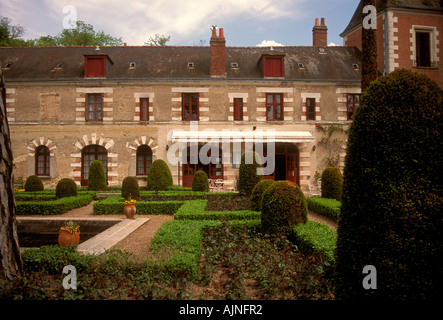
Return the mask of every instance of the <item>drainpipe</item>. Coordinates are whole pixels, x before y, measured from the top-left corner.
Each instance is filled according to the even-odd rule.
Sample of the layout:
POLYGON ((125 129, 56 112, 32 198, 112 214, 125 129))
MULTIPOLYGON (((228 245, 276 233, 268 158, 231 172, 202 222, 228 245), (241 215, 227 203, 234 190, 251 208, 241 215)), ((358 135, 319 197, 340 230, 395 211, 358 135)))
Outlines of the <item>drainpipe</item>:
POLYGON ((384 75, 388 74, 390 69, 389 68, 389 62, 390 58, 389 53, 389 27, 390 23, 389 18, 388 11, 387 9, 384 13, 384 31, 383 29, 384 37, 384 48, 385 62, 384 75))

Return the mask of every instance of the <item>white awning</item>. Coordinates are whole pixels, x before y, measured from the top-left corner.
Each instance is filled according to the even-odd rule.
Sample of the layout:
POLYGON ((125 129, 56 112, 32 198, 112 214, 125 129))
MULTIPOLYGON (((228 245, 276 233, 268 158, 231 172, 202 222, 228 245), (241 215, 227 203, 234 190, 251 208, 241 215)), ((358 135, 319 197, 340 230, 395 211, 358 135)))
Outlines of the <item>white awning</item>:
POLYGON ((310 131, 286 131, 264 130, 247 131, 223 130, 222 131, 210 130, 187 131, 181 130, 171 130, 168 135, 168 141, 177 142, 216 142, 218 139, 218 142, 228 141, 233 142, 277 142, 300 143, 312 142, 314 139, 310 131))

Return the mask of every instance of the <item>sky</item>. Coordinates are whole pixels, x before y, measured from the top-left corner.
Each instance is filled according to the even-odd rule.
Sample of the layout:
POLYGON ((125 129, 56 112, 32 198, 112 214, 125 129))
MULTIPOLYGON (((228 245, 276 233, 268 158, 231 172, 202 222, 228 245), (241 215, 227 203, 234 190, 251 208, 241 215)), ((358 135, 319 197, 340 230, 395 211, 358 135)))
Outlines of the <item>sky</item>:
POLYGON ((209 45, 212 24, 223 28, 227 46, 240 47, 248 47, 261 45, 312 46, 312 29, 315 23, 315 19, 324 17, 328 31, 328 44, 343 45, 343 39, 338 35, 346 28, 360 0, 207 0, 66 0, 0 0, 0 16, 10 18, 12 25, 21 25, 26 29, 23 38, 28 39, 49 35, 54 36, 60 33, 64 26, 69 26, 70 21, 80 20, 92 25, 96 31, 102 30, 106 33, 118 38, 129 45, 143 45, 156 34, 170 36, 170 40, 166 45, 186 46, 209 45))

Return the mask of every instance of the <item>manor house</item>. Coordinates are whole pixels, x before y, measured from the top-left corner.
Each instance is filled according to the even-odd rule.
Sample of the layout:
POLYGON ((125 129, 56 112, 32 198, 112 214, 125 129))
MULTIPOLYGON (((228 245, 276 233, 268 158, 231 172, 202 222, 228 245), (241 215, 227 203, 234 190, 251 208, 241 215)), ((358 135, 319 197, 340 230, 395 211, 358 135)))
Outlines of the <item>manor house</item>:
MULTIPOLYGON (((358 32, 358 7, 349 25, 344 32, 345 46, 327 46, 327 27, 324 19, 316 19, 313 29, 313 45, 301 47, 227 47, 223 29, 213 28, 209 47, 166 46, 162 47, 136 46, 104 47, 54 47, 0 48, 0 60, 7 87, 6 96, 7 114, 10 127, 16 178, 38 174, 47 187, 53 187, 61 178, 70 177, 80 185, 87 185, 89 164, 96 159, 103 163, 109 185, 119 185, 126 176, 137 176, 140 185, 144 185, 151 163, 156 159, 163 159, 169 164, 175 185, 190 186, 195 170, 205 170, 210 178, 233 182, 238 176, 238 161, 246 148, 261 140, 274 143, 275 155, 272 159, 275 170, 266 173, 268 179, 295 181, 304 188, 314 181, 314 173, 332 165, 344 167, 346 131, 360 102, 361 54, 356 36, 358 32), (194 133, 197 126, 200 133, 209 128, 219 143, 208 164, 190 151, 193 145, 200 150, 207 144, 208 138, 194 133), (176 162, 168 160, 168 156, 177 141, 185 141, 185 145, 176 152, 176 162), (249 138, 238 133, 247 132, 249 138)), ((419 26, 411 18, 405 19, 414 25, 410 36, 414 45, 405 44, 406 51, 411 50, 411 68, 428 73, 441 84, 442 78, 439 46, 439 33, 443 28, 440 8, 399 9, 401 14, 380 6, 379 17, 386 22, 380 24, 390 37, 388 42, 382 35, 378 37, 387 47, 379 50, 380 73, 387 72, 402 66, 401 41, 395 38, 404 15, 410 10, 411 16, 421 18, 419 26), (436 19, 422 19, 425 14, 436 19)), ((263 150, 265 157, 268 151, 265 143, 263 150)))

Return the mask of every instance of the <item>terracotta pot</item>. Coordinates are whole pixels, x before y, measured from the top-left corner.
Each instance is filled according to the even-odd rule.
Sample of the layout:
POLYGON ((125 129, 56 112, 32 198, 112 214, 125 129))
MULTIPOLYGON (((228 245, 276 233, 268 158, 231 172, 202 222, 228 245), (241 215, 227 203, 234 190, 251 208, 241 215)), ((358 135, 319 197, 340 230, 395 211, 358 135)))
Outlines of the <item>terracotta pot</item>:
POLYGON ((58 238, 58 245, 62 247, 74 244, 76 248, 79 243, 80 241, 80 232, 77 232, 75 231, 72 233, 66 230, 61 229, 58 238))
POLYGON ((134 204, 126 204, 124 208, 124 213, 126 217, 126 218, 133 219, 136 212, 136 208, 134 204))

